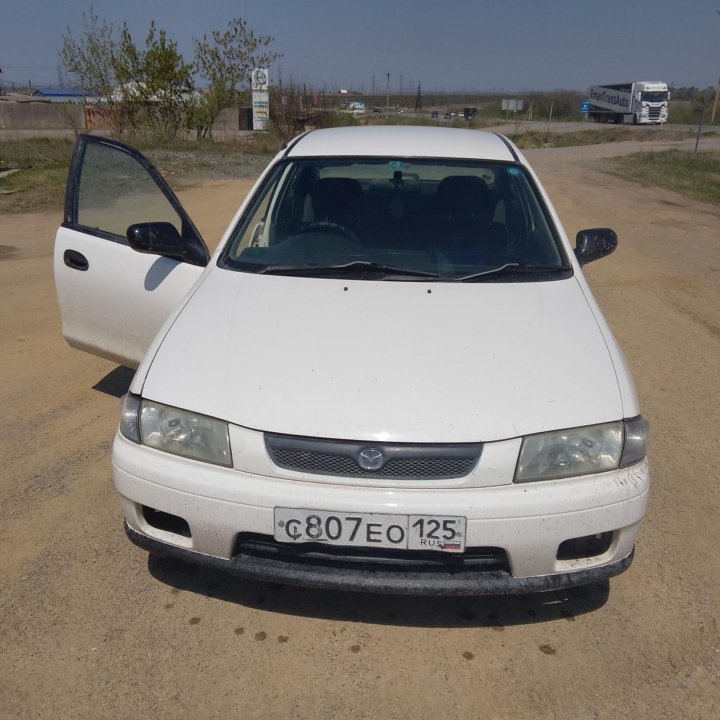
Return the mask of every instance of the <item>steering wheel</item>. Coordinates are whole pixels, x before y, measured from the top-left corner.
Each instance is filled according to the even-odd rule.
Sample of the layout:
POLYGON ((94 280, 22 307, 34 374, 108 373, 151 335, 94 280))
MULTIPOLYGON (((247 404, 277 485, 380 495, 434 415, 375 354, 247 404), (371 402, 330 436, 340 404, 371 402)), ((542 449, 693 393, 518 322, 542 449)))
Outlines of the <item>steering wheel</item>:
POLYGON ((358 235, 352 230, 346 226, 335 222, 327 221, 316 221, 308 223, 302 225, 300 229, 302 233, 331 233, 343 235, 355 243, 361 243, 358 235))

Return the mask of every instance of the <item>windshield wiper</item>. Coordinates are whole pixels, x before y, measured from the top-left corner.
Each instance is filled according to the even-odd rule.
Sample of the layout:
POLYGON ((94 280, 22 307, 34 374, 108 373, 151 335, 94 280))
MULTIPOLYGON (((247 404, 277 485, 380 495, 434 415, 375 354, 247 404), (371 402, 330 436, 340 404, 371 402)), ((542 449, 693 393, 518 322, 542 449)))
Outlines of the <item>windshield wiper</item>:
POLYGON ((489 280, 500 276, 542 274, 540 275, 563 273, 571 272, 571 268, 559 266, 523 265, 517 262, 513 262, 483 271, 455 278, 455 281, 460 282, 489 280))
POLYGON ((381 274, 383 279, 388 279, 394 276, 401 276, 405 278, 414 278, 423 280, 440 278, 438 273, 392 266, 370 261, 358 260, 345 263, 326 265, 270 265, 256 272, 260 274, 267 274, 312 276, 319 275, 323 276, 337 274, 341 276, 348 274, 369 272, 381 274))

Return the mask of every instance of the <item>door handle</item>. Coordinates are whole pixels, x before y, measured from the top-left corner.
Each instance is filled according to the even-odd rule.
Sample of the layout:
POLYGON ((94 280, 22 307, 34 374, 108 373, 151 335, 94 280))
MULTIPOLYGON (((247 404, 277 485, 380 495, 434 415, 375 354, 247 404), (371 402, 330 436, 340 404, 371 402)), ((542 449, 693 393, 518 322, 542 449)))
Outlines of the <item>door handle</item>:
POLYGON ((63 259, 66 266, 81 271, 87 271, 89 267, 89 263, 86 257, 81 252, 69 249, 64 252, 63 259))

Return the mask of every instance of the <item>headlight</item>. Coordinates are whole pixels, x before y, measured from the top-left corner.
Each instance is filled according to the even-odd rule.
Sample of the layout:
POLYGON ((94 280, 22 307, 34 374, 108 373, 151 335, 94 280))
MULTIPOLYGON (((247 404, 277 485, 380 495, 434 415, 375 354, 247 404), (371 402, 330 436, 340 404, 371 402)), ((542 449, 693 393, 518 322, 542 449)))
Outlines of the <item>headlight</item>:
POLYGON ((545 433, 524 437, 515 476, 515 482, 525 482, 561 478, 608 471, 638 463, 645 458, 649 425, 641 416, 633 419, 545 433))
POLYGON ((611 470, 618 468, 623 448, 623 422, 619 421, 610 423, 539 434, 524 437, 515 476, 515 482, 523 482, 567 477, 611 470))
POLYGON ((227 423, 214 418, 142 399, 128 393, 123 402, 120 426, 121 434, 134 442, 139 442, 153 448, 185 457, 228 467, 232 466, 227 423))

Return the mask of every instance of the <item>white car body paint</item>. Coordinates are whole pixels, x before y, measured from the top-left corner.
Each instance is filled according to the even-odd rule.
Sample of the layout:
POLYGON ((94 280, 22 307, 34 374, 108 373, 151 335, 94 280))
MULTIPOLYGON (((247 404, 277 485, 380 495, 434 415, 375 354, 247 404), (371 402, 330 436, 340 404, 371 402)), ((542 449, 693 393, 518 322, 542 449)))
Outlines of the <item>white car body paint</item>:
POLYGON ((143 384, 142 396, 256 429, 294 435, 387 442, 485 442, 532 434, 551 428, 574 427, 615 420, 624 414, 613 364, 594 315, 574 278, 554 282, 477 284, 334 280, 239 273, 215 268, 180 314, 157 352, 143 384), (177 382, 179 357, 183 373, 193 382, 177 382))
MULTIPOLYGON (((230 563, 239 533, 274 535, 273 509, 278 506, 345 512, 458 516, 467 517, 467 547, 501 547, 507 554, 511 578, 571 578, 574 571, 599 569, 628 561, 647 503, 649 480, 648 462, 594 475, 520 484, 513 481, 523 435, 622 420, 640 415, 639 404, 626 362, 593 297, 550 200, 521 152, 495 134, 447 129, 371 127, 310 132, 274 158, 360 156, 471 158, 521 164, 535 181, 573 270, 573 277, 545 282, 475 283, 382 281, 263 275, 224 269, 216 262, 273 163, 242 204, 206 269, 149 255, 63 227, 56 238, 55 268, 65 334, 71 345, 139 368, 129 391, 150 400, 227 421, 234 467, 225 468, 165 453, 115 436, 112 479, 120 495, 129 532, 135 541, 230 563), (484 443, 478 465, 464 477, 439 480, 358 478, 285 470, 272 462, 264 441, 264 433, 375 443, 484 443), (560 542, 612 531, 612 542, 600 556, 557 560, 560 542), (187 520, 192 537, 163 529, 147 520, 146 507, 187 520), (81 248, 99 274, 92 280, 64 267, 63 252, 81 248)), ((372 590, 374 581, 366 578, 364 588, 372 590)))
POLYGON ((221 468, 184 459, 132 444, 118 435, 113 448, 113 483, 123 499, 124 514, 130 527, 156 540, 214 557, 231 558, 237 530, 273 536, 273 508, 277 505, 346 512, 425 513, 466 516, 468 520, 467 545, 501 547, 507 551, 514 578, 549 575, 616 562, 630 554, 639 523, 647 508, 647 464, 594 476, 520 485, 512 484, 512 471, 504 477, 503 485, 479 488, 428 488, 416 485, 403 488, 369 487, 345 484, 325 484, 278 478, 277 471, 265 454, 261 437, 250 451, 256 467, 264 464, 268 475, 221 468), (555 559, 558 545, 568 538, 604 531, 608 526, 619 529, 609 550, 600 557, 568 561, 555 559), (140 507, 163 507, 166 512, 193 519, 192 538, 183 538, 148 524, 140 507))

